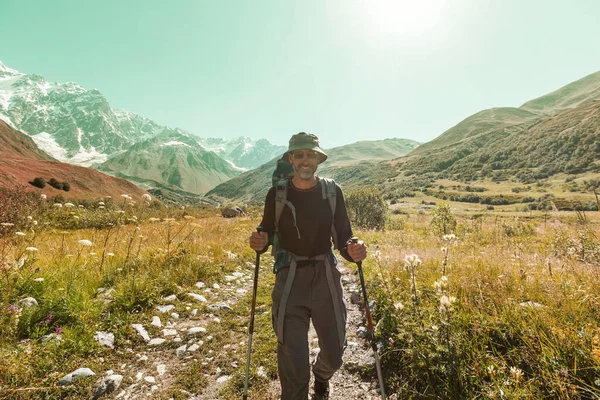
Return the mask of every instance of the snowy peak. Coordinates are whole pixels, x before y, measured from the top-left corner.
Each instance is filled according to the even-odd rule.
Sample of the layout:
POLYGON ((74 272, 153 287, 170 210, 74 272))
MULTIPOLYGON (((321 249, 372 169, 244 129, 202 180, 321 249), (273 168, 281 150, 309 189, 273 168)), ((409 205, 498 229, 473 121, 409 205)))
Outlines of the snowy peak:
POLYGON ((24 75, 16 70, 12 69, 8 67, 0 61, 0 78, 13 76, 24 75))
POLYGON ((273 145, 265 139, 260 139, 256 140, 248 137, 240 137, 232 139, 212 138, 200 138, 198 142, 205 148, 216 153, 223 158, 240 167, 248 169, 256 168, 275 157, 281 155, 286 150, 286 146, 281 146, 273 145))

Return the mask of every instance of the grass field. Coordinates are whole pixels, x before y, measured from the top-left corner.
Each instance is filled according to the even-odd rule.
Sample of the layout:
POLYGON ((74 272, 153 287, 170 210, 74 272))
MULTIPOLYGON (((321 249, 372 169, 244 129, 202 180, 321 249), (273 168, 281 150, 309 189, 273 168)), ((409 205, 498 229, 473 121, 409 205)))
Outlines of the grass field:
MULTIPOLYGON (((205 390, 215 373, 231 377, 221 388, 217 398, 241 398, 251 291, 246 290, 250 281, 255 254, 247 245, 247 236, 260 221, 260 210, 254 210, 247 218, 223 219, 216 209, 165 208, 116 202, 100 209, 98 203, 66 208, 43 204, 13 226, 4 221, 0 233, 0 399, 69 399, 89 398, 108 370, 124 376, 121 388, 146 385, 153 398, 188 398, 205 390), (151 348, 131 325, 143 323, 152 338, 161 336, 162 329, 148 323, 169 295, 176 295, 175 309, 177 326, 183 342, 171 340, 151 348), (151 369, 139 361, 145 354, 162 359, 169 372, 156 385, 136 378, 137 373, 151 369), (177 358, 174 349, 189 341, 182 331, 193 325, 207 328, 199 350, 177 358), (90 367, 97 375, 68 386, 57 386, 58 379, 80 367, 90 367), (93 339, 97 330, 114 333, 114 349, 103 347, 93 339), (18 302, 27 297, 36 298, 37 306, 26 307, 18 302), (207 297, 208 302, 196 302, 189 297, 190 291, 207 297), (209 306, 227 301, 231 309, 216 309, 209 306), (196 282, 206 284, 201 291, 196 282), (239 281, 241 290, 232 285, 239 281)), ((376 338, 379 344, 388 393, 397 393, 398 398, 531 398, 596 398, 600 396, 600 218, 597 213, 537 212, 522 213, 479 210, 476 217, 453 204, 452 216, 458 222, 445 238, 432 222, 433 208, 406 208, 407 214, 396 214, 388 231, 355 231, 369 246, 370 256, 364 263, 369 295, 375 300, 376 338)), ((260 281, 257 318, 252 374, 254 399, 276 378, 275 345, 270 316, 271 256, 264 255, 260 281)), ((366 376, 374 376, 373 369, 360 370, 366 376)))

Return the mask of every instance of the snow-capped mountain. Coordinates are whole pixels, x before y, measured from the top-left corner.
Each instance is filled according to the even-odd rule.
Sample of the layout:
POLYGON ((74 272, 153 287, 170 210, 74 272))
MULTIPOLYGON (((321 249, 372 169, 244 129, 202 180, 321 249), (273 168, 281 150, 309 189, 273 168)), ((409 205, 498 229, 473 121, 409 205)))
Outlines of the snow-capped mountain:
POLYGON ((158 186, 198 194, 203 194, 217 185, 241 173, 241 169, 237 168, 213 152, 205 150, 198 142, 197 137, 182 131, 165 130, 156 136, 136 143, 127 150, 111 157, 97 168, 99 169, 133 181, 144 186, 158 186))
POLYGON ((50 83, 38 74, 23 74, 0 63, 0 118, 16 128, 31 136, 39 147, 59 160, 81 165, 88 166, 105 161, 109 155, 127 148, 137 141, 153 136, 162 130, 160 126, 149 120, 128 112, 113 110, 104 96, 97 90, 87 90, 75 83, 50 83))
POLYGON ((223 158, 231 162, 237 166, 247 169, 252 169, 261 165, 286 151, 288 147, 273 145, 265 139, 254 139, 247 137, 240 137, 232 139, 212 138, 200 138, 198 142, 206 149, 216 153, 223 158))
POLYGON ((88 90, 75 83, 50 83, 38 74, 25 74, 10 68, 0 62, 0 118, 13 127, 31 136, 39 148, 58 160, 83 166, 100 166, 113 174, 126 176, 133 180, 151 180, 161 185, 183 189, 192 188, 194 193, 200 193, 244 170, 257 167, 285 150, 284 146, 274 146, 264 139, 256 140, 241 137, 236 139, 203 139, 177 128, 171 128, 159 125, 148 119, 127 111, 113 109, 103 95, 97 89, 88 90), (172 157, 173 148, 186 148, 174 144, 180 141, 172 137, 185 137, 184 143, 192 147, 193 157, 172 157), (165 158, 171 157, 174 164, 156 174, 147 172, 152 163, 159 164, 165 158), (167 171, 178 171, 183 173, 181 185, 172 185, 173 178, 167 171), (187 174, 198 182, 194 184, 183 178, 187 174))

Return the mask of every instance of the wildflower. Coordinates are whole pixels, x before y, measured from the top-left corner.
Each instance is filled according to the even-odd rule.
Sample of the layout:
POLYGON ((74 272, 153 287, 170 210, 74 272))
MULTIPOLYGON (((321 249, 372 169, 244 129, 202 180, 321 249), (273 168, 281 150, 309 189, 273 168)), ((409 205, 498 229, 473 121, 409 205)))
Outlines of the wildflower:
POLYGON ((9 314, 13 314, 18 315, 21 313, 21 309, 17 306, 13 304, 9 306, 8 306, 7 310, 9 314))
POLYGON ((446 234, 445 236, 444 234, 442 240, 447 241, 456 240, 457 238, 455 234, 446 234))
POLYGON ((83 210, 84 206, 80 204, 79 206, 78 204, 78 208, 82 208, 83 210))
POLYGON ((133 202, 129 202, 128 205, 129 206, 134 206, 135 204, 135 202, 131 201, 133 202))
POLYGON ((186 215, 185 217, 184 215, 184 218, 189 220, 194 219, 194 217, 190 215, 186 215))
POLYGON ((441 247, 441 252, 446 253, 447 251, 447 247, 441 247))
POLYGON ((92 242, 90 240, 82 239, 83 240, 79 240, 79 244, 80 244, 85 247, 90 247, 92 246, 92 242))
POLYGON ((440 300, 440 310, 450 310, 452 306, 452 304, 456 301, 456 297, 452 296, 441 295, 440 300))
POLYGON ((92 256, 94 256, 98 253, 93 252, 88 253, 92 256))
POLYGON ((115 254, 111 252, 110 252, 106 254, 108 258, 109 257, 113 257, 115 254))
POLYGON ((106 196, 105 199, 110 199, 113 197, 111 196, 106 196))
POLYGON ((58 327, 56 330, 56 335, 60 335, 62 332, 62 328, 58 327))
POLYGON ((121 194, 121 197, 125 199, 126 200, 130 200, 132 199, 131 196, 130 196, 127 194, 121 194))
POLYGON ((54 202, 53 207, 58 208, 62 208, 63 205, 60 203, 55 203, 54 202))
POLYGON ((42 200, 46 200, 47 199, 47 195, 45 194, 41 194, 40 197, 42 200))
POLYGON ((24 250, 32 252, 37 252, 38 250, 37 248, 33 247, 28 247, 24 250))
POLYGON ((518 382, 522 379, 523 375, 523 371, 520 369, 516 367, 511 367, 510 369, 510 373, 515 381, 518 382))
POLYGON ((117 210, 119 211, 115 211, 120 214, 125 214, 125 211, 121 210, 117 210))
POLYGON ((27 216, 27 219, 31 221, 32 219, 33 221, 33 217, 31 216, 27 216))
POLYGON ((142 199, 147 202, 151 202, 152 201, 152 197, 149 194, 145 193, 142 195, 142 199))
POLYGON ((160 219, 155 217, 152 217, 147 220, 150 222, 156 222, 160 221, 160 219))
POLYGON ((98 209, 105 209, 105 207, 101 205, 101 206, 98 207, 98 209))
POLYGON ((228 258, 230 259, 234 259, 238 256, 230 251, 227 251, 226 253, 228 258))
POLYGON ((394 304, 394 306, 396 309, 397 310, 401 310, 405 307, 404 306, 401 302, 398 302, 394 304))
POLYGON ((33 222, 33 225, 37 225, 38 223, 37 219, 36 221, 35 219, 33 222))
POLYGON ((99 202, 98 203, 99 206, 104 206, 105 204, 105 203, 101 201, 99 202))
POLYGON ((65 203, 64 202, 64 207, 69 208, 75 207, 74 206, 74 204, 69 202, 65 203))
POLYGON ((0 223, 0 226, 7 227, 11 227, 15 225, 12 223, 0 223))
POLYGON ((78 219, 81 217, 77 216, 73 216, 74 219, 78 219))
POLYGON ((493 377, 494 376, 496 375, 496 369, 494 365, 490 365, 486 367, 488 374, 493 377))
POLYGON ((405 263, 408 265, 418 266, 421 265, 422 261, 421 260, 418 256, 417 254, 410 254, 412 255, 407 255, 405 258, 405 263))
POLYGON ((15 235, 20 236, 25 236, 25 233, 19 231, 15 233, 15 235))

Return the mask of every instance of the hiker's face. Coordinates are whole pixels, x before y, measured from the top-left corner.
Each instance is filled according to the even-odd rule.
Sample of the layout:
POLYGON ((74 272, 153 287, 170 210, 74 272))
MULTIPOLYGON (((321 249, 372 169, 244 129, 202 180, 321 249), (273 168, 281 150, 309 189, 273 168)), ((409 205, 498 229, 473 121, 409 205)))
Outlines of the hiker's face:
POLYGON ((299 178, 304 180, 308 180, 312 179, 316 171, 319 159, 319 154, 311 150, 297 150, 289 155, 289 161, 293 166, 295 173, 299 178))

